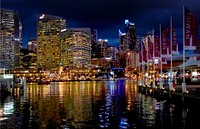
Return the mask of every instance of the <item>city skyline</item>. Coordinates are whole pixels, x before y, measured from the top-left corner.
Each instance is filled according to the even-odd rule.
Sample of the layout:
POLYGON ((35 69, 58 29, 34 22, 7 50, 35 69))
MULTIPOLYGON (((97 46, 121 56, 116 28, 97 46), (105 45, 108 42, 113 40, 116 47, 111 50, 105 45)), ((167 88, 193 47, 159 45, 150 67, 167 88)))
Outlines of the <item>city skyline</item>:
POLYGON ((169 21, 171 15, 173 17, 175 26, 177 31, 177 36, 179 44, 182 44, 181 40, 182 38, 182 14, 183 10, 182 9, 183 5, 189 8, 194 14, 197 18, 199 24, 200 9, 198 7, 198 0, 185 0, 181 1, 175 0, 161 1, 157 0, 147 1, 143 0, 137 1, 125 0, 121 0, 113 1, 115 0, 105 1, 101 0, 97 1, 92 1, 88 0, 84 1, 67 1, 61 0, 57 1, 49 0, 40 1, 32 0, 27 1, 23 0, 14 1, 10 0, 1 0, 1 7, 3 8, 17 11, 21 20, 23 29, 22 33, 23 35, 23 47, 26 47, 27 42, 31 38, 35 38, 37 31, 37 20, 39 16, 43 13, 62 17, 62 18, 66 19, 66 28, 75 27, 88 27, 92 29, 97 29, 98 33, 98 38, 108 39, 110 45, 119 46, 118 28, 124 32, 124 20, 127 19, 131 22, 135 23, 136 27, 136 34, 142 36, 153 28, 157 31, 159 30, 159 24, 169 27, 169 21))

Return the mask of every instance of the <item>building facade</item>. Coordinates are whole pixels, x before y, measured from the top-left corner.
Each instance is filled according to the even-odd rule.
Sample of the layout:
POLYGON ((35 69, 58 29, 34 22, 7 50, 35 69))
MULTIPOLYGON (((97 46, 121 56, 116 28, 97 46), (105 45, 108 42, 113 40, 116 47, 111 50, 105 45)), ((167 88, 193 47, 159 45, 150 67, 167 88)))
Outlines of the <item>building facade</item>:
POLYGON ((97 44, 97 30, 91 30, 91 49, 92 47, 91 52, 91 58, 98 58, 99 54, 99 50, 97 44))
POLYGON ((44 14, 43 14, 39 17, 37 25, 37 41, 38 45, 37 54, 37 65, 38 69, 56 71, 60 65, 60 55, 61 51, 60 47, 61 41, 60 42, 61 29, 62 31, 65 27, 66 29, 66 20, 60 17, 44 14))
POLYGON ((99 54, 98 58, 105 58, 106 56, 106 49, 108 46, 108 40, 106 39, 99 39, 97 42, 97 47, 99 51, 99 54))
POLYGON ((91 59, 91 30, 88 28, 69 28, 62 31, 61 42, 61 62, 62 66, 66 67, 77 68, 86 68, 90 65, 91 59))
POLYGON ((0 21, 0 59, 0 63, 1 63, 8 66, 10 68, 8 69, 13 69, 19 65, 19 56, 20 50, 22 47, 22 25, 20 21, 18 13, 12 10, 1 9, 0 16, 1 14, 0 21))
POLYGON ((116 60, 116 56, 118 52, 118 49, 116 47, 112 46, 108 46, 106 49, 106 58, 109 58, 113 60, 116 60))
POLYGON ((128 45, 125 44, 127 44, 126 37, 126 33, 122 33, 119 29, 119 50, 125 52, 127 49, 128 51, 128 45))
POLYGON ((33 53, 37 54, 37 45, 38 47, 37 43, 38 45, 37 40, 36 38, 32 38, 28 40, 28 44, 27 49, 33 53))
POLYGON ((138 52, 139 50, 139 44, 137 44, 136 28, 135 24, 130 22, 128 21, 130 20, 125 20, 125 26, 126 40, 127 43, 125 44, 127 45, 129 50, 138 52))
POLYGON ((126 69, 128 73, 130 73, 132 74, 133 69, 137 68, 137 64, 139 63, 138 56, 139 58, 139 44, 138 39, 136 33, 136 27, 134 23, 129 22, 129 20, 125 20, 125 33, 122 33, 119 29, 119 47, 120 53, 118 55, 118 61, 120 65, 119 66, 126 69))

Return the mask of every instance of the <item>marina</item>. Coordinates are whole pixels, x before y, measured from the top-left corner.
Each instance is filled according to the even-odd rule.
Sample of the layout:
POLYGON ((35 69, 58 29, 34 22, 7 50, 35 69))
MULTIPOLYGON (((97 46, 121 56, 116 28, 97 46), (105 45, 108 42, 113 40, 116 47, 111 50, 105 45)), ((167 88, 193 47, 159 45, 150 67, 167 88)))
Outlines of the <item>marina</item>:
MULTIPOLYGON (((169 92, 162 92, 138 86, 136 81, 130 80, 116 80, 114 81, 79 81, 57 82, 51 82, 50 84, 38 85, 37 83, 29 84, 28 83, 25 92, 20 92, 19 88, 15 89, 15 93, 6 97, 1 101, 0 110, 1 108, 0 124, 1 128, 64 128, 85 128, 90 129, 97 128, 134 128, 145 129, 170 128, 189 129, 198 127, 198 123, 197 118, 200 113, 198 107, 199 98, 195 101, 188 103, 183 103, 181 97, 181 93, 175 92, 171 93, 171 99, 169 92)), ((185 96, 185 100, 187 101, 188 96, 185 96)))

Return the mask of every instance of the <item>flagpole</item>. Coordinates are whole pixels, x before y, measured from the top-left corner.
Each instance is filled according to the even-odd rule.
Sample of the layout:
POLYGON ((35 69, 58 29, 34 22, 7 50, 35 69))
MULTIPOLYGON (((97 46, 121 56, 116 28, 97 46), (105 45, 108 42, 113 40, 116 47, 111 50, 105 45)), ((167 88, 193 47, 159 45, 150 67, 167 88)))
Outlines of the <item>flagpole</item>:
POLYGON ((172 40, 173 34, 172 36, 173 32, 172 30, 173 30, 172 22, 173 20, 171 15, 170 20, 170 47, 171 51, 170 56, 171 60, 170 58, 171 62, 170 60, 170 82, 169 87, 170 85, 169 89, 171 92, 173 83, 172 68, 172 40))
POLYGON ((185 93, 186 92, 186 88, 185 77, 185 8, 183 5, 183 76, 182 89, 182 93, 185 93))
POLYGON ((149 86, 149 42, 148 40, 149 36, 148 38, 149 34, 147 34, 147 86, 149 86))
POLYGON ((145 85, 144 82, 144 70, 143 57, 143 48, 142 44, 143 46, 142 37, 140 37, 141 46, 141 50, 142 54, 141 52, 142 57, 141 55, 142 59, 142 85, 144 86, 145 85))
POLYGON ((144 52, 143 47, 143 38, 141 39, 142 41, 141 45, 142 43, 141 51, 142 49, 142 55, 141 53, 142 57, 142 84, 144 87, 145 83, 144 74, 145 76, 144 71, 143 56, 143 50, 144 52))
POLYGON ((160 79, 160 87, 158 88, 162 89, 163 88, 162 79, 162 73, 163 75, 162 70, 162 44, 161 46, 162 42, 162 35, 161 37, 162 33, 162 30, 161 23, 159 29, 160 27, 160 76, 161 74, 160 79))
POLYGON ((155 58, 154 60, 155 56, 155 40, 154 29, 154 27, 152 31, 153 33, 153 88, 155 88, 155 58))
POLYGON ((139 86, 142 86, 143 84, 142 84, 142 78, 140 78, 140 75, 142 75, 141 64, 142 64, 142 54, 141 53, 142 53, 141 40, 139 35, 139 44, 141 49, 139 49, 140 51, 139 51, 139 62, 140 62, 140 60, 141 60, 141 64, 139 63, 139 66, 138 67, 140 67, 138 68, 139 69, 139 76, 138 77, 139 78, 139 82, 138 82, 139 86), (141 56, 140 56, 141 55, 141 56), (141 58, 141 59, 140 58, 141 58))
MULTIPOLYGON (((139 47, 139 53, 137 54, 139 54, 138 58, 139 56, 138 60, 139 64, 137 67, 138 67, 138 77, 137 75, 138 86, 142 85, 141 84, 140 73, 140 64, 141 66, 140 61, 141 60, 140 57, 141 59, 140 55, 141 51, 139 47)), ((140 44, 139 43, 139 45, 140 45, 140 44)))

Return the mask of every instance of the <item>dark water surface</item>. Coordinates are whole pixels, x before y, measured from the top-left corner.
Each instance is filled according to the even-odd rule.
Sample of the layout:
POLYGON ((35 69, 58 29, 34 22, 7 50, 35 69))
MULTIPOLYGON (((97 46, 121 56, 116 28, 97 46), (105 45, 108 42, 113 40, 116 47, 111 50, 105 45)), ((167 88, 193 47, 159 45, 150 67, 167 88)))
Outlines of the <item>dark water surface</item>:
POLYGON ((95 81, 67 82, 57 82, 47 85, 27 84, 27 93, 22 95, 20 93, 16 92, 14 96, 9 96, 4 99, 1 95, 0 112, 0 129, 98 129, 102 128, 121 129, 200 129, 200 108, 191 105, 185 106, 178 104, 173 104, 165 100, 157 100, 146 95, 141 94, 137 92, 137 85, 132 81, 122 81, 95 81))

